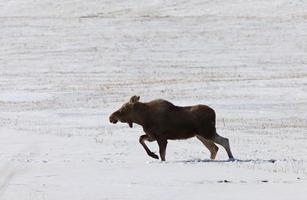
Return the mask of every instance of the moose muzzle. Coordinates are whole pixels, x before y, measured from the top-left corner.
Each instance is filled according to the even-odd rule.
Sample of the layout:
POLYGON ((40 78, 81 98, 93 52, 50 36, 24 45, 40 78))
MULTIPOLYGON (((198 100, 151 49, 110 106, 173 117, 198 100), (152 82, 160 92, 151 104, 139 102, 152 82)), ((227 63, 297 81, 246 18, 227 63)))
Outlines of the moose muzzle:
POLYGON ((114 115, 113 113, 109 118, 109 121, 112 123, 116 124, 118 121, 118 120, 114 115))

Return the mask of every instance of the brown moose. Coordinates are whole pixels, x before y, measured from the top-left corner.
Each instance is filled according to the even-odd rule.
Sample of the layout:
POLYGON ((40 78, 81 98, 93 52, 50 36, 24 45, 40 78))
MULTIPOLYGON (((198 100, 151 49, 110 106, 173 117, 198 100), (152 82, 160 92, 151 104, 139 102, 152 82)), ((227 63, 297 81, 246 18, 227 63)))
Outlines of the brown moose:
POLYGON ((139 137, 139 141, 149 156, 159 160, 159 157, 149 149, 145 143, 145 141, 154 142, 152 141, 157 141, 159 148, 160 160, 165 161, 166 148, 167 144, 167 140, 184 139, 190 138, 196 136, 209 150, 211 154, 210 158, 215 159, 218 149, 215 143, 224 147, 230 160, 234 159, 231 152, 228 139, 220 136, 216 133, 215 122, 215 111, 211 108, 205 105, 199 105, 183 107, 176 106, 166 100, 160 99, 155 100, 145 103, 139 102, 140 96, 132 96, 129 102, 125 103, 120 109, 111 114, 109 118, 110 122, 115 124, 119 121, 123 123, 128 123, 132 129, 134 123, 141 125, 146 134, 139 137))

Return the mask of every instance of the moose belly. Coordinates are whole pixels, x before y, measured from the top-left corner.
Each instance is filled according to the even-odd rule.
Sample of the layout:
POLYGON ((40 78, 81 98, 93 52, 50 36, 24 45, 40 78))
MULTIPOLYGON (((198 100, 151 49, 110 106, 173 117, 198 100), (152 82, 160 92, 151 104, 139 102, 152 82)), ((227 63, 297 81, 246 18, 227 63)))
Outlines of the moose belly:
POLYGON ((195 136, 195 132, 182 132, 178 131, 180 132, 166 132, 164 136, 166 139, 175 140, 187 139, 195 136))

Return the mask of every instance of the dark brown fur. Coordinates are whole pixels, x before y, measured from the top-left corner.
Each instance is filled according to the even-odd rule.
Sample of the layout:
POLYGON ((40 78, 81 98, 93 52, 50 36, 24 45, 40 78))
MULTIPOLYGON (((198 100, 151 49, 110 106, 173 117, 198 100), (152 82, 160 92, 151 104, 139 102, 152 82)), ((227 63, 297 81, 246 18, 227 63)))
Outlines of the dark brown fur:
POLYGON ((141 125, 146 134, 141 136, 139 140, 149 156, 158 159, 159 157, 148 149, 144 141, 157 141, 159 146, 159 151, 162 162, 165 160, 165 153, 168 139, 174 140, 177 139, 187 139, 195 136, 210 150, 212 159, 214 159, 219 148, 214 143, 222 145, 226 150, 230 159, 234 159, 230 150, 228 139, 220 136, 216 133, 215 122, 215 111, 211 108, 205 105, 199 105, 183 107, 176 106, 169 102, 161 99, 155 100, 145 103, 139 102, 139 96, 133 96, 128 103, 126 103, 118 110, 113 113, 109 118, 111 123, 116 123, 119 121, 124 123, 128 123, 132 129, 134 123, 141 125))

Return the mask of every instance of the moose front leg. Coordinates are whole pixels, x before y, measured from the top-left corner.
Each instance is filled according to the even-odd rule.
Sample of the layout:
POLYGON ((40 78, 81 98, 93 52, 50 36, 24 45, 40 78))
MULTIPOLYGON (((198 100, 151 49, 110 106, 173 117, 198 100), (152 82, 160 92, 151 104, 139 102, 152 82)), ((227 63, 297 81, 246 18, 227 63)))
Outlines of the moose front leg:
POLYGON ((165 139, 159 139, 157 140, 159 147, 159 151, 161 160, 164 161, 165 161, 166 150, 167 144, 167 140, 165 139))
POLYGON ((152 138, 147 135, 142 135, 141 137, 140 135, 139 141, 140 143, 143 147, 149 156, 156 159, 159 159, 158 155, 157 155, 150 150, 145 143, 145 141, 147 141, 151 142, 156 140, 152 138))

